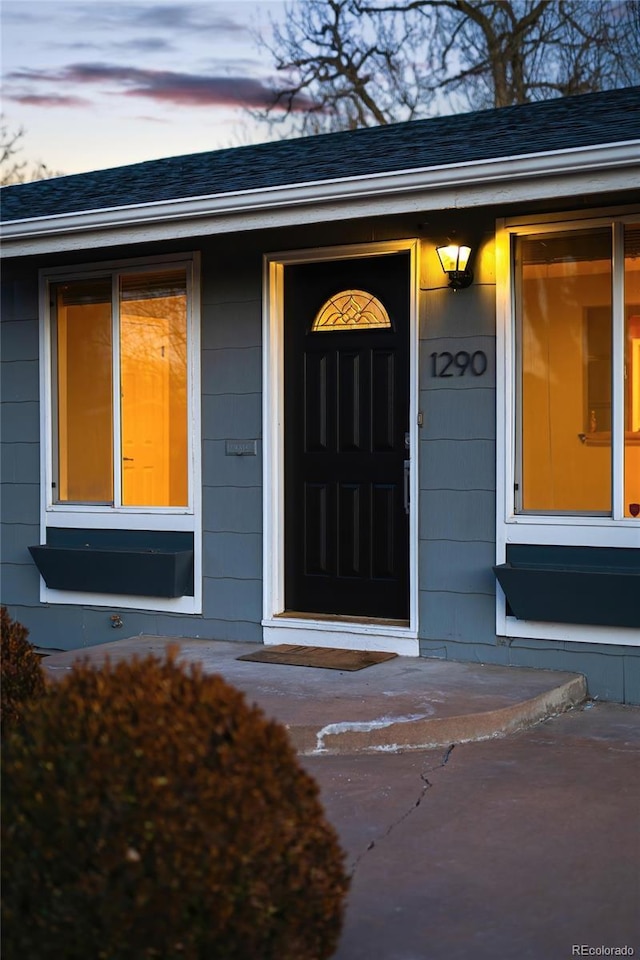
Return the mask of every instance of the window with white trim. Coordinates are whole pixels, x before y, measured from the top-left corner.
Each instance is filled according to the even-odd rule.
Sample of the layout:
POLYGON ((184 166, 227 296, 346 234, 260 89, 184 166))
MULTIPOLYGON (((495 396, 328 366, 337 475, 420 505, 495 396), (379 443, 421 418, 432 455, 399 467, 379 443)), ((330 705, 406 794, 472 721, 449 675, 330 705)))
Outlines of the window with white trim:
POLYGON ((496 631, 500 636, 636 645, 640 642, 640 614, 636 601, 640 572, 640 210, 629 208, 608 213, 500 220, 497 235, 497 501, 496 544, 496 631))
POLYGON ((152 261, 140 260, 41 271, 41 289, 43 306, 41 388, 43 491, 41 542, 30 550, 42 576, 41 599, 48 602, 85 603, 198 613, 201 607, 199 376, 199 314, 194 292, 197 287, 198 255, 177 255, 152 261), (140 572, 130 576, 122 571, 123 564, 140 572))

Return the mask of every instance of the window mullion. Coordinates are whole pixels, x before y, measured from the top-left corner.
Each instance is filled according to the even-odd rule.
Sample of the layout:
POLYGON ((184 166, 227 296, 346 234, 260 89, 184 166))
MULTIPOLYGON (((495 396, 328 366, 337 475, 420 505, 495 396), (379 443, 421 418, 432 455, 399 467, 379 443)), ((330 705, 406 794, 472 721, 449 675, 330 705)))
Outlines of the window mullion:
MULTIPOLYGON (((186 272, 186 385, 189 411, 194 411, 199 407, 200 397, 194 393, 194 351, 193 332, 194 328, 193 315, 193 290, 194 286, 193 267, 191 266, 186 272)), ((196 470, 196 465, 194 459, 194 430, 190 428, 187 432, 187 461, 188 465, 187 480, 187 504, 193 510, 194 502, 194 489, 196 470)))
POLYGON ((616 521, 624 518, 624 420, 625 416, 624 401, 624 224, 616 221, 613 225, 612 248, 612 423, 612 514, 616 521))
POLYGON ((47 305, 49 321, 48 333, 50 389, 50 434, 51 468, 47 483, 47 502, 55 502, 60 498, 61 482, 61 470, 59 446, 59 382, 58 329, 57 306, 51 285, 47 283, 47 305))
POLYGON ((112 325, 113 365, 112 369, 113 385, 113 471, 114 507, 122 507, 122 454, 121 431, 121 389, 120 330, 119 287, 119 274, 115 273, 112 280, 112 325))
POLYGON ((512 489, 508 492, 512 505, 510 513, 521 513, 523 508, 523 429, 522 400, 522 282, 520 266, 516 260, 517 249, 516 238, 513 234, 509 241, 510 284, 512 288, 511 307, 511 343, 517 345, 517 349, 512 353, 512 361, 509 366, 513 375, 512 389, 515 417, 512 439, 514 454, 514 473, 512 489))

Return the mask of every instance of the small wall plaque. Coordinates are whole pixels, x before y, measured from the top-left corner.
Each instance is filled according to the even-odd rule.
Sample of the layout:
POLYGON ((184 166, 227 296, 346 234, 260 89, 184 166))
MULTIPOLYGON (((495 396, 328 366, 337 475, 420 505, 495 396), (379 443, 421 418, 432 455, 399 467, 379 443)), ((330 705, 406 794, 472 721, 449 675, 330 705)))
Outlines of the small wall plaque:
POLYGON ((257 456, 257 440, 226 440, 225 454, 228 456, 257 456))

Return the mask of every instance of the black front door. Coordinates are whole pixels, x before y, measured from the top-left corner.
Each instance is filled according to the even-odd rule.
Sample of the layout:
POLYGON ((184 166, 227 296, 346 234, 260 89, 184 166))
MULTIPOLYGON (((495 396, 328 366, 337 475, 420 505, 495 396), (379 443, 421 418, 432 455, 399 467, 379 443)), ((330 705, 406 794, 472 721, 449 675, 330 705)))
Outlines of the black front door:
POLYGON ((406 444, 409 404, 409 343, 410 261, 407 252, 364 258, 286 266, 284 296, 285 358, 285 602, 287 611, 407 620, 408 616, 408 509, 405 485, 409 454, 406 444))

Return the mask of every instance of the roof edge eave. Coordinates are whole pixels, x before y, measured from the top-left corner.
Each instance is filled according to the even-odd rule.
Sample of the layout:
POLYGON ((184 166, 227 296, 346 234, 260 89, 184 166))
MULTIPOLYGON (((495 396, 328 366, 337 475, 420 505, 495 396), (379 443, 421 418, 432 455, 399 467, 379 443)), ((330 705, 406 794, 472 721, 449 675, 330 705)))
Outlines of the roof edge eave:
POLYGON ((241 229, 243 216, 269 215, 276 211, 291 210, 292 222, 296 222, 300 207, 325 204, 374 201, 418 193, 429 195, 449 190, 454 194, 466 189, 486 188, 488 203, 493 192, 499 193, 501 184, 581 175, 636 167, 640 170, 640 139, 581 147, 427 167, 418 167, 361 176, 310 181, 287 185, 164 200, 112 207, 96 208, 44 217, 8 221, 2 226, 4 256, 17 256, 24 241, 52 239, 52 249, 64 249, 63 238, 89 232, 100 233, 124 228, 145 230, 177 221, 235 216, 241 229))

